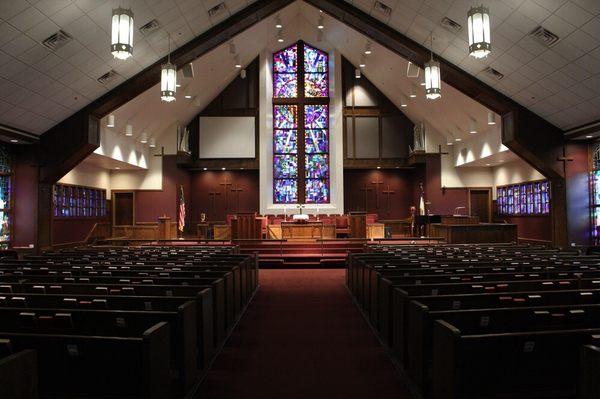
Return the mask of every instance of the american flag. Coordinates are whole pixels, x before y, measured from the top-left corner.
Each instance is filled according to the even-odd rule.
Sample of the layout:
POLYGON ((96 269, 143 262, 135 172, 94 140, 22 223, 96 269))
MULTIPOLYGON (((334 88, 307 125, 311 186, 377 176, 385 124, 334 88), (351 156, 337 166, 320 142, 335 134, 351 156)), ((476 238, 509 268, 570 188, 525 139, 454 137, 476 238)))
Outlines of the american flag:
POLYGON ((186 214, 185 203, 183 186, 181 184, 180 187, 180 197, 179 202, 178 223, 178 230, 182 232, 184 231, 185 223, 185 218, 186 214))

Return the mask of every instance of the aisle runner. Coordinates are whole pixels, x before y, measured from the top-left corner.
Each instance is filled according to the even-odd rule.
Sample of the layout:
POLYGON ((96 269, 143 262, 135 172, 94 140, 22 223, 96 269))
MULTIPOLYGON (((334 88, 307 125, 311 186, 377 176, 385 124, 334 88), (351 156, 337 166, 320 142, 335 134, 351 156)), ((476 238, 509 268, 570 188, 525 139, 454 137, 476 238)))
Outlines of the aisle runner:
POLYGON ((197 398, 237 398, 253 399, 324 398, 331 399, 375 398, 398 399, 411 398, 384 351, 352 301, 344 286, 344 270, 260 270, 260 289, 253 302, 203 383, 197 398))

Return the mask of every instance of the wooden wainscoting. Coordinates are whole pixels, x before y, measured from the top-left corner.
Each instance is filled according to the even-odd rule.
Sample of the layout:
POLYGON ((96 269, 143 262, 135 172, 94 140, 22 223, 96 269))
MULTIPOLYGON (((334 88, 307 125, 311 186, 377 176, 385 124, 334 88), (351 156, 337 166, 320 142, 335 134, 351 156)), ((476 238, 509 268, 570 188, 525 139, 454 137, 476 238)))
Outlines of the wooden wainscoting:
MULTIPOLYGON (((158 239, 158 222, 141 222, 130 226, 113 226, 112 231, 112 238, 124 238, 144 240, 154 240, 158 239)), ((177 222, 171 222, 171 239, 177 239, 177 222)))

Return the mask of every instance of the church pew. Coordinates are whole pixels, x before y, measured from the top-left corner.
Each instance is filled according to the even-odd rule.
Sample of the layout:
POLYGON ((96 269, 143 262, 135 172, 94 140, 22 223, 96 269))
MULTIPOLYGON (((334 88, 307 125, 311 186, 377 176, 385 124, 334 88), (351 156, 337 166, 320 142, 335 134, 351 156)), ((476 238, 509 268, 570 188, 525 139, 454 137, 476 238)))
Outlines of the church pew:
POLYGON ((184 395, 193 385, 197 378, 199 366, 197 356, 196 305, 194 301, 187 301, 174 311, 143 311, 79 309, 49 308, 20 308, 0 307, 0 332, 39 333, 49 334, 54 333, 61 334, 128 337, 140 335, 143 331, 160 322, 166 322, 170 325, 171 367, 178 372, 179 392, 184 395))
POLYGON ((389 339, 394 336, 392 329, 395 325, 404 326, 403 318, 407 315, 408 305, 412 296, 433 296, 451 294, 462 294, 492 292, 544 291, 560 289, 591 288, 600 288, 600 278, 571 278, 515 280, 504 280, 480 282, 423 284, 417 285, 395 284, 384 277, 381 281, 381 289, 379 297, 380 314, 379 321, 379 331, 384 342, 393 344, 389 339))
POLYGON ((170 386, 171 377, 169 367, 170 352, 169 324, 162 322, 147 329, 138 337, 113 337, 0 332, 0 339, 9 340, 14 352, 29 349, 36 350, 38 359, 39 390, 42 395, 64 398, 118 398, 163 399, 171 397, 170 386))
POLYGON ((600 330, 595 328, 516 332, 496 334, 470 334, 461 330, 460 326, 455 326, 442 320, 437 320, 434 324, 434 338, 432 375, 433 379, 432 392, 432 399, 461 399, 501 397, 537 398, 562 398, 575 396, 578 382, 579 352, 582 345, 593 343, 600 330))
POLYGON ((69 272, 65 274, 50 270, 46 271, 36 271, 26 271, 27 274, 0 274, 0 282, 13 282, 23 280, 34 282, 47 283, 76 282, 92 282, 100 284, 107 282, 116 282, 135 285, 140 284, 151 284, 210 285, 216 286, 222 284, 224 292, 225 304, 225 308, 224 318, 225 328, 230 328, 239 314, 240 308, 237 304, 240 302, 240 287, 236 285, 231 272, 198 272, 194 276, 184 277, 168 275, 153 276, 137 271, 124 271, 107 274, 98 275, 92 274, 81 275, 76 273, 69 272))
POLYGON ((494 334, 514 332, 552 330, 556 329, 593 328, 600 328, 600 304, 571 304, 547 306, 536 306, 541 304, 533 302, 530 307, 452 310, 428 312, 425 306, 417 302, 411 302, 410 325, 406 339, 407 356, 404 360, 405 368, 410 376, 422 389, 429 385, 428 376, 428 371, 431 365, 433 342, 433 322, 438 319, 443 320, 455 326, 459 326, 470 334, 494 334))
MULTIPOLYGON (((47 292, 58 292, 52 286, 60 286, 64 288, 67 284, 84 285, 90 286, 100 292, 103 288, 107 291, 114 290, 132 295, 156 295, 179 296, 175 291, 184 292, 195 297, 200 290, 211 288, 213 312, 214 337, 221 343, 230 327, 226 316, 227 302, 233 299, 226 297, 223 279, 194 279, 175 282, 171 279, 139 279, 139 283, 132 283, 133 280, 107 277, 88 277, 76 279, 72 278, 50 277, 41 277, 37 276, 20 279, 11 278, 4 276, 0 276, 0 294, 3 290, 3 285, 12 282, 14 286, 21 282, 26 283, 29 290, 35 286, 44 285, 49 286, 47 292), (189 287, 192 291, 184 289, 189 287)), ((74 292, 90 293, 86 289, 74 292)))
POLYGON ((196 300, 197 318, 200 322, 197 329, 202 341, 206 345, 210 342, 210 348, 204 346, 204 353, 212 353, 223 341, 225 337, 225 331, 222 327, 223 323, 218 323, 214 320, 222 319, 223 309, 222 292, 217 295, 217 303, 215 303, 215 294, 212 287, 202 286, 171 286, 137 285, 133 287, 116 284, 109 285, 105 283, 101 286, 94 284, 67 283, 44 285, 37 283, 22 283, 20 284, 0 284, 0 295, 14 293, 40 293, 40 288, 46 293, 69 296, 74 295, 123 296, 134 298, 139 297, 181 297, 196 300))
MULTIPOLYGON (((193 298, 187 297, 108 295, 57 294, 37 293, 19 293, 17 294, 0 294, 0 308, 14 306, 26 306, 32 308, 96 309, 163 311, 175 311, 183 304, 193 298)), ((199 369, 204 370, 213 356, 214 350, 212 319, 212 305, 203 303, 202 306, 196 305, 196 322, 198 358, 199 369), (203 311, 204 306, 209 309, 203 311)), ((203 298, 213 302, 209 292, 203 298)))
POLYGON ((600 399, 600 347, 593 345, 583 345, 580 351, 580 367, 579 390, 579 399, 600 399))
MULTIPOLYGON (((21 399, 38 399, 38 382, 37 359, 37 354, 35 350, 26 349, 28 350, 22 350, 16 353, 11 353, 4 356, 0 356, 0 398, 21 399)), ((0 342, 0 345, 8 345, 9 341, 4 342, 0 342)))

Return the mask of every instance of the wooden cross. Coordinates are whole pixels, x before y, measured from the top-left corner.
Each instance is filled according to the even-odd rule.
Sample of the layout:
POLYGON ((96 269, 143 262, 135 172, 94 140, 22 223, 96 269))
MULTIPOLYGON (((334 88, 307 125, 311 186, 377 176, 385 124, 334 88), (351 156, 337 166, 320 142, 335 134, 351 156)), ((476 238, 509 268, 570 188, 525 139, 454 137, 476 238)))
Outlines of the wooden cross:
POLYGON ((360 188, 359 190, 364 192, 365 194, 365 211, 368 211, 368 192, 373 190, 372 187, 365 185, 365 187, 364 188, 360 188))
POLYGON ((164 150, 164 146, 162 146, 161 149, 161 153, 159 154, 154 154, 155 157, 164 157, 165 155, 164 150))
POLYGON ((566 178, 566 176, 567 162, 571 162, 575 160, 572 158, 568 158, 566 155, 566 149, 563 145, 562 152, 562 156, 557 158, 557 162, 558 161, 563 163, 563 173, 566 178))
POLYGON ((215 191, 211 191, 213 192, 208 192, 208 194, 210 198, 211 201, 210 202, 212 210, 212 214, 215 215, 216 215, 216 196, 221 195, 221 192, 215 191))
POLYGON ((440 156, 443 155, 448 155, 448 152, 442 152, 442 147, 441 145, 437 146, 439 147, 438 149, 438 153, 440 156))
POLYGON ((383 183, 384 182, 377 179, 376 181, 372 181, 371 183, 375 185, 375 190, 376 204, 376 208, 379 209, 379 185, 382 185, 383 183))
POLYGON ((243 189, 236 184, 234 188, 233 186, 230 191, 236 195, 236 212, 239 212, 240 210, 240 193, 243 192, 243 189))
POLYGON ((221 186, 224 186, 225 199, 226 203, 225 209, 228 210, 228 193, 229 195, 228 186, 232 186, 232 182, 227 180, 227 177, 224 182, 218 184, 221 186))
POLYGON ((391 199, 391 195, 395 194, 395 191, 390 189, 390 185, 389 184, 386 186, 386 190, 384 190, 381 192, 387 196, 386 205, 388 216, 390 212, 391 199))

